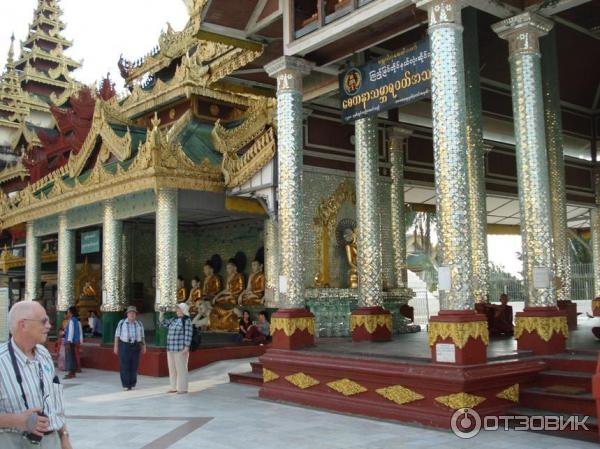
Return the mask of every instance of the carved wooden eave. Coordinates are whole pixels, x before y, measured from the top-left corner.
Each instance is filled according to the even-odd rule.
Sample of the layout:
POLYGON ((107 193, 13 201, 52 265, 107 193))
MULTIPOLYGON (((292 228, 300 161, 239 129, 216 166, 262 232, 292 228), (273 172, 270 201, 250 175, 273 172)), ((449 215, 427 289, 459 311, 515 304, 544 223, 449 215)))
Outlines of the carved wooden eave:
POLYGON ((26 122, 21 122, 18 127, 18 131, 13 138, 10 145, 13 149, 17 147, 22 137, 30 146, 37 146, 41 145, 41 141, 35 132, 31 131, 27 126, 26 122))
MULTIPOLYGON (((5 274, 11 269, 20 267, 25 266, 25 257, 16 256, 12 254, 11 250, 5 245, 0 255, 0 268, 5 274)), ((52 252, 42 251, 41 255, 41 259, 42 263, 56 262, 58 259, 58 254, 52 252)))
POLYGON ((0 171, 0 184, 2 184, 13 179, 18 178, 23 180, 30 175, 28 170, 23 165, 21 159, 18 162, 12 165, 9 165, 0 171))
POLYGON ((66 49, 72 46, 72 41, 66 39, 59 35, 54 35, 44 32, 41 28, 31 32, 30 32, 25 41, 21 42, 21 45, 26 47, 30 44, 32 44, 37 40, 43 40, 48 42, 62 45, 63 49, 66 49))
POLYGON ((226 185, 229 188, 240 186, 250 179, 257 173, 274 157, 276 150, 276 142, 273 124, 273 117, 276 105, 275 99, 266 97, 251 97, 251 104, 245 114, 245 121, 240 125, 231 129, 224 128, 218 120, 215 124, 211 134, 213 144, 216 150, 223 155, 222 164, 222 169, 226 185), (249 145, 241 156, 238 154, 249 145))
POLYGON ((15 63, 17 67, 24 65, 30 60, 35 62, 38 59, 49 61, 58 64, 65 64, 72 69, 76 69, 82 67, 82 61, 76 61, 63 54, 64 50, 61 44, 49 51, 47 51, 41 48, 34 43, 33 47, 30 49, 26 47, 22 49, 22 53, 19 60, 15 63))
POLYGON ((5 229, 29 221, 53 215, 73 208, 96 203, 118 196, 151 189, 167 188, 219 192, 223 191, 225 187, 220 168, 211 164, 206 158, 201 164, 196 164, 186 156, 179 143, 171 142, 159 128, 159 122, 156 118, 153 122, 153 129, 148 132, 145 143, 140 146, 134 160, 126 168, 119 163, 111 164, 113 168, 107 167, 98 159, 87 177, 70 178, 68 183, 63 180, 68 174, 65 166, 53 172, 34 184, 26 187, 11 198, 4 197, 0 201, 0 228, 5 229))

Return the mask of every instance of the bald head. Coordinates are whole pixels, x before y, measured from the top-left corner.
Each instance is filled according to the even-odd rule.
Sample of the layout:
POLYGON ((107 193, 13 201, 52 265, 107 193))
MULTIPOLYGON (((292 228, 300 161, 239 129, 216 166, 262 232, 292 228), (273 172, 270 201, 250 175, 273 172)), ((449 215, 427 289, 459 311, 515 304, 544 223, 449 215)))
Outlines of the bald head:
POLYGON ((12 335, 16 334, 18 330, 18 323, 24 319, 35 319, 41 316, 45 316, 45 310, 40 304, 34 301, 21 301, 14 304, 10 310, 8 315, 9 327, 12 335))

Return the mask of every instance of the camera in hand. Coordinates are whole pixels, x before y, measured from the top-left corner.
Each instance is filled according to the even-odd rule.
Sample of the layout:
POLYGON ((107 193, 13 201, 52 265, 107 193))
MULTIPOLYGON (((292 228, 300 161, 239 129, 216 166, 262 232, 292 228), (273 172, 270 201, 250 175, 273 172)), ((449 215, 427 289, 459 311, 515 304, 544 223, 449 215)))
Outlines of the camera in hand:
MULTIPOLYGON (((30 444, 36 445, 40 445, 43 437, 42 435, 37 435, 33 433, 25 432, 23 434, 24 438, 26 438, 30 444)), ((42 413, 34 413, 39 417, 47 417, 46 413, 40 412, 42 413)))

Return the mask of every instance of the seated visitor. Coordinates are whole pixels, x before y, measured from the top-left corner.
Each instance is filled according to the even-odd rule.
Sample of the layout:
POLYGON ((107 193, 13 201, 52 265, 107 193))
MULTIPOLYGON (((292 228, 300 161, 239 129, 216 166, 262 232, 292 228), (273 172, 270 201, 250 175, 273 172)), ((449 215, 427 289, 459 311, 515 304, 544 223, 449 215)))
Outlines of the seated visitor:
POLYGON ((221 291, 222 287, 221 279, 214 272, 214 267, 210 261, 206 261, 206 262, 203 268, 204 277, 204 281, 202 287, 202 300, 211 301, 217 293, 221 291))
POLYGON ((101 322, 99 318, 96 313, 97 312, 91 311, 90 312, 88 319, 88 324, 87 326, 89 335, 92 336, 96 337, 101 336, 102 332, 101 322))
POLYGON ((249 312, 246 310, 244 310, 238 324, 239 333, 238 338, 239 341, 246 340, 248 331, 253 325, 249 312))
POLYGON ((513 318, 513 312, 512 307, 508 305, 508 298, 507 294, 501 294, 500 299, 500 305, 492 305, 493 309, 493 314, 489 328, 490 335, 498 336, 501 335, 512 336, 514 331, 513 318))
POLYGON ((250 341, 254 343, 264 343, 268 338, 270 334, 270 324, 268 320, 266 311, 260 311, 258 317, 258 321, 254 324, 247 330, 244 338, 242 339, 245 341, 250 341))
POLYGON ((210 315, 209 321, 211 330, 220 330, 234 332, 238 327, 239 311, 236 307, 238 298, 241 293, 244 289, 244 279, 242 274, 237 272, 237 266, 234 259, 230 259, 227 264, 226 268, 228 277, 227 278, 226 288, 217 294, 212 301, 213 308, 210 315))
POLYGON ((251 265, 251 272, 246 289, 240 294, 238 301, 238 305, 261 305, 264 303, 265 285, 265 276, 263 270, 263 264, 256 258, 251 265))

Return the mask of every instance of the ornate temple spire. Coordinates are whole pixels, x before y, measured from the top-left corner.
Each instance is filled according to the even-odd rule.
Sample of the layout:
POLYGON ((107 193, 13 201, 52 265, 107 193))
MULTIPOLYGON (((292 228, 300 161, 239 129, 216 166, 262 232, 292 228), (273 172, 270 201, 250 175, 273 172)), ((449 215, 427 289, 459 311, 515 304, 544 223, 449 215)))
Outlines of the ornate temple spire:
POLYGON ((25 95, 21 87, 19 76, 15 68, 14 59, 14 33, 11 37, 11 43, 9 48, 5 72, 0 79, 0 126, 3 124, 12 128, 18 127, 29 113, 29 109, 25 103, 26 101, 25 95))

